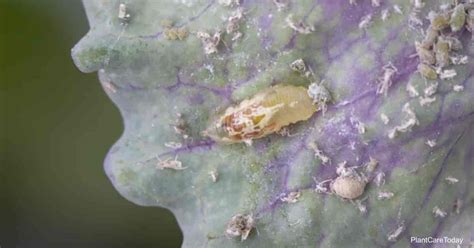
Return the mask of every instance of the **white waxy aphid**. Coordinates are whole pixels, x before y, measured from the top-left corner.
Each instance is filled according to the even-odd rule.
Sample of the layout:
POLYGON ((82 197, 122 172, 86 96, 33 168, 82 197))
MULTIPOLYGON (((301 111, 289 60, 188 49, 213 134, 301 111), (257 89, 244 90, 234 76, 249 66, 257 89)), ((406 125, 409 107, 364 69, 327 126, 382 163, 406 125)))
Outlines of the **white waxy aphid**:
POLYGON ((122 3, 120 4, 119 5, 118 18, 121 22, 122 26, 123 25, 127 24, 130 19, 131 16, 130 15, 128 12, 126 4, 122 3))
POLYGON ((394 195, 394 193, 390 192, 380 191, 382 192, 378 192, 377 198, 380 200, 386 200, 391 199, 394 195))
POLYGON ((460 92, 464 90, 464 86, 462 85, 455 85, 454 84, 453 89, 455 92, 460 92))
POLYGON ((445 178, 445 181, 449 184, 455 184, 459 182, 460 181, 456 178, 449 176, 445 178))
POLYGON ((216 170, 211 170, 209 173, 210 179, 211 177, 212 182, 216 183, 218 181, 219 175, 218 171, 216 170))
POLYGON ((384 9, 383 11, 382 9, 381 16, 382 21, 386 21, 390 16, 390 9, 384 9))
POLYGON ((385 184, 385 173, 383 172, 379 172, 375 177, 373 180, 373 181, 377 187, 379 187, 385 184))
POLYGON ((456 75, 457 77, 457 73, 455 69, 446 69, 448 70, 443 70, 440 74, 440 79, 447 80, 453 79, 456 75))
POLYGON ((437 92, 438 86, 438 82, 434 82, 424 89, 424 95, 428 97, 433 95, 437 92))
POLYGON ((374 171, 377 167, 379 163, 377 160, 371 157, 369 157, 369 160, 365 166, 366 167, 366 171, 370 173, 374 171))
POLYGON ((234 216, 233 216, 227 225, 225 232, 225 235, 232 238, 240 236, 242 241, 246 240, 248 237, 255 224, 255 221, 252 215, 246 214, 238 214, 234 216))
POLYGON ((369 14, 365 16, 361 18, 361 19, 358 25, 359 29, 367 29, 372 23, 372 16, 373 15, 369 14))
POLYGON ((181 148, 183 146, 182 143, 176 142, 167 142, 163 144, 165 145, 164 146, 169 148, 176 149, 181 148))
POLYGON ((378 94, 382 94, 387 97, 388 90, 389 88, 392 84, 392 80, 394 76, 398 71, 398 70, 390 61, 388 64, 383 67, 383 75, 380 77, 378 81, 379 81, 376 92, 378 94))
POLYGON ((339 176, 332 182, 331 187, 332 191, 337 195, 342 198, 347 199, 354 199, 360 196, 364 193, 364 190, 366 185, 366 181, 361 178, 357 176, 339 176))
POLYGON ((403 15, 403 13, 402 8, 398 5, 393 5, 394 12, 396 12, 398 14, 403 15))
POLYGON ((426 140, 425 144, 432 148, 436 146, 437 143, 436 140, 432 139, 427 139, 429 140, 426 140))
POLYGON ((315 31, 314 26, 306 24, 303 22, 302 21, 296 22, 293 19, 293 15, 291 14, 287 16, 287 17, 285 20, 288 26, 292 29, 299 33, 304 34, 309 34, 315 31))
POLYGON ((373 7, 379 7, 381 4, 381 0, 371 0, 371 3, 373 7))
POLYGON ((299 199, 301 195, 301 192, 299 191, 294 191, 296 192, 291 192, 287 194, 287 195, 280 198, 281 201, 284 202, 290 203, 294 203, 298 202, 299 199))
POLYGON ((324 154, 324 152, 319 148, 315 142, 311 142, 309 145, 309 146, 314 152, 315 157, 321 160, 322 164, 328 164, 326 163, 330 162, 330 158, 324 154))
POLYGON ((384 124, 387 125, 390 121, 389 117, 385 114, 383 113, 381 113, 380 116, 381 119, 384 124))
POLYGON ((413 86, 411 82, 409 82, 406 87, 406 89, 410 97, 415 97, 419 96, 419 93, 417 89, 413 86))
POLYGON ((367 213, 367 207, 365 203, 365 200, 356 200, 355 203, 359 211, 364 214, 367 213))
POLYGON ((388 241, 395 242, 405 229, 405 226, 402 222, 396 229, 389 233, 387 237, 388 241))
POLYGON ((326 112, 327 103, 329 103, 332 99, 331 95, 329 91, 324 85, 324 80, 319 83, 312 82, 309 86, 307 92, 308 96, 313 100, 313 103, 317 105, 317 110, 322 110, 323 114, 326 112))
POLYGON ((424 4, 422 0, 412 0, 413 4, 415 9, 420 9, 424 7, 425 3, 424 4))
POLYGON ((421 106, 428 106, 432 104, 432 103, 436 101, 437 98, 435 97, 431 97, 423 96, 419 98, 419 102, 421 106))
POLYGON ((202 41, 204 48, 205 54, 210 54, 217 53, 219 44, 220 44, 221 38, 221 33, 222 32, 218 31, 212 35, 206 32, 197 32, 196 36, 202 41))
POLYGON ((232 6, 236 6, 240 5, 240 0, 219 0, 218 3, 222 5, 227 7, 232 6))
POLYGON ((447 212, 441 209, 437 206, 436 205, 433 209, 433 211, 432 211, 435 217, 440 218, 445 218, 447 216, 447 212))
POLYGON ((461 55, 454 55, 456 56, 451 56, 450 59, 452 64, 456 65, 460 65, 467 64, 469 60, 468 57, 469 56, 461 55))
POLYGON ((398 132, 406 132, 411 131, 412 127, 419 124, 419 122, 414 112, 411 108, 409 103, 406 103, 403 108, 403 112, 407 115, 404 121, 399 125, 395 127, 390 131, 389 132, 388 136, 391 140, 392 139, 396 137, 398 132))
POLYGON ((161 161, 159 161, 157 165, 159 169, 163 169, 182 170, 186 169, 188 167, 183 167, 181 161, 177 160, 177 157, 175 157, 173 161, 171 158, 161 161))
POLYGON ((303 73, 307 71, 306 65, 303 59, 302 60, 301 58, 294 61, 290 64, 290 68, 294 71, 296 72, 303 73))
POLYGON ((223 143, 227 143, 250 142, 254 139, 261 138, 270 134, 274 133, 291 124, 309 119, 318 109, 321 103, 313 102, 314 100, 309 96, 305 87, 286 85, 278 85, 266 89, 258 93, 249 99, 243 100, 240 104, 227 108, 224 113, 217 118, 202 134, 208 136, 217 141, 223 143))
POLYGON ((227 22, 226 30, 227 34, 231 34, 235 32, 239 29, 241 19, 243 18, 243 10, 240 8, 238 8, 238 9, 234 11, 228 19, 227 22))

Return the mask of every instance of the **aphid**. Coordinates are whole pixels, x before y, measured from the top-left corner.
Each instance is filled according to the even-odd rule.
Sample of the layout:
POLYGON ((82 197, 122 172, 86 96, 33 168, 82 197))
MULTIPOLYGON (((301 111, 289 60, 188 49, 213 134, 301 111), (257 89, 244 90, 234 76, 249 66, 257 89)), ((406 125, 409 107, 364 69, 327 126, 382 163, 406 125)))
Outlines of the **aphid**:
POLYGON ((217 170, 213 170, 209 172, 209 176, 211 177, 212 182, 214 182, 214 183, 218 181, 219 173, 218 174, 217 170))
POLYGON ((463 46, 460 40, 455 37, 451 36, 446 36, 444 37, 443 37, 445 41, 447 41, 449 45, 449 50, 454 51, 458 51, 463 49, 463 46))
POLYGON ((432 148, 436 146, 437 142, 436 144, 436 140, 430 139, 429 139, 424 143, 427 145, 432 148))
POLYGON ((464 86, 462 85, 455 85, 454 84, 453 89, 455 92, 460 92, 464 90, 464 86))
POLYGON ((449 184, 454 184, 459 182, 460 181, 456 178, 448 176, 448 177, 445 178, 446 182, 449 184))
POLYGON ((238 214, 234 216, 233 216, 227 225, 225 232, 225 235, 232 238, 240 236, 242 241, 246 240, 248 237, 251 231, 254 227, 255 223, 253 216, 248 214, 238 214))
POLYGON ((385 192, 381 191, 383 192, 378 192, 378 194, 377 198, 380 200, 386 200, 391 199, 394 195, 394 193, 390 192, 385 192))
POLYGON ((426 96, 430 96, 434 95, 437 91, 438 86, 438 82, 436 82, 432 84, 431 85, 424 89, 424 95, 426 96))
POLYGON ((457 74, 456 70, 452 69, 447 69, 449 70, 445 70, 440 73, 440 78, 444 80, 449 80, 454 78, 457 74))
POLYGON ((381 16, 382 21, 386 21, 390 16, 390 9, 384 9, 383 11, 382 9, 381 16))
POLYGON ((381 0, 371 0, 371 3, 373 7, 379 7, 381 4, 381 0))
POLYGON ((422 44, 423 43, 415 42, 415 46, 417 53, 418 56, 421 62, 430 65, 434 65, 436 62, 436 58, 434 52, 422 45, 422 44))
POLYGON ((236 106, 229 107, 224 113, 203 132, 204 135, 208 136, 217 141, 225 143, 250 142, 254 139, 258 139, 278 131, 282 128, 291 124, 309 119, 317 110, 317 104, 314 104, 312 98, 308 96, 306 88, 297 86, 285 85, 277 85, 261 92, 250 98, 243 101, 236 106))
POLYGON ((398 5, 393 5, 393 8, 395 12, 401 15, 403 15, 403 12, 400 6, 398 5))
POLYGON ((437 206, 436 205, 433 209, 433 211, 432 211, 435 217, 442 218, 446 217, 447 216, 447 212, 441 209, 437 206))
POLYGON ((427 30, 424 38, 421 43, 421 46, 426 49, 431 49, 436 41, 439 35, 439 31, 436 30, 431 27, 433 26, 429 26, 427 30))
POLYGON ((332 191, 337 195, 345 199, 354 199, 360 196, 364 193, 364 190, 366 185, 366 181, 357 176, 339 176, 332 182, 331 187, 332 191))
POLYGON ((405 229, 405 226, 402 222, 396 229, 389 233, 387 237, 388 241, 395 242, 405 229))
POLYGON ((330 158, 323 153, 323 151, 321 151, 315 142, 311 142, 309 145, 309 146, 314 152, 315 157, 321 160, 322 164, 328 164, 326 163, 330 162, 330 158))
POLYGON ((325 113, 327 105, 326 104, 330 102, 332 98, 330 93, 326 87, 324 85, 325 80, 323 80, 319 83, 315 83, 315 82, 310 84, 307 91, 308 96, 310 97, 315 105, 317 105, 317 111, 322 110, 323 114, 325 113))
POLYGON ((381 119, 384 124, 387 125, 390 121, 389 117, 385 114, 383 113, 381 113, 380 116, 381 119))
POLYGON ((434 102, 436 101, 436 97, 428 97, 424 96, 426 97, 420 97, 419 102, 421 106, 429 105, 434 102))
POLYGON ((303 21, 297 22, 296 23, 293 19, 293 17, 290 13, 285 20, 288 26, 299 33, 304 34, 308 34, 314 31, 314 26, 308 25, 302 22, 303 21))
POLYGON ((158 164, 158 168, 162 169, 161 170, 165 169, 182 170, 186 169, 188 167, 183 167, 181 161, 177 160, 177 157, 175 157, 174 160, 171 160, 171 158, 169 158, 163 161, 159 161, 158 164))
POLYGON ((435 69, 432 67, 426 64, 422 63, 420 63, 417 69, 424 78, 431 80, 435 80, 439 77, 438 76, 435 69))
POLYGON ((279 199, 283 202, 292 203, 296 203, 301 195, 301 192, 299 191, 294 191, 296 192, 291 192, 285 196, 284 196, 279 199))
POLYGON ((466 15, 465 11, 464 4, 458 4, 454 9, 451 15, 450 24, 451 30, 454 32, 461 30, 465 23, 466 19, 466 15))
POLYGON ((371 157, 369 157, 369 160, 366 165, 366 171, 370 173, 371 172, 372 172, 376 169, 378 165, 378 161, 375 159, 371 157))
POLYGON ((210 33, 202 32, 197 32, 196 36, 201 40, 204 46, 205 55, 206 54, 212 54, 217 52, 218 50, 217 48, 221 40, 221 33, 222 32, 218 31, 212 35, 208 34, 210 33))
POLYGON ((372 15, 370 14, 368 15, 367 15, 361 18, 361 19, 358 25, 359 29, 367 29, 370 25, 372 22, 372 15))
POLYGON ((243 10, 240 8, 238 9, 232 13, 232 15, 228 18, 228 22, 226 28, 227 35, 233 33, 239 29, 240 23, 241 18, 242 20, 243 14, 243 10))
POLYGON ((131 16, 128 12, 126 4, 122 3, 119 5, 118 18, 122 25, 126 25, 130 19, 131 16))
POLYGON ((304 61, 302 60, 304 59, 298 59, 296 60, 290 64, 290 68, 294 71, 296 72, 303 73, 306 71, 306 66, 304 61))
POLYGON ((394 76, 398 71, 398 69, 391 63, 389 63, 383 67, 383 75, 378 79, 379 83, 377 87, 376 93, 379 94, 384 94, 384 96, 387 96, 388 90, 392 84, 392 79, 394 76))
POLYGON ((447 66, 450 62, 449 51, 449 42, 443 38, 441 37, 439 37, 437 42, 434 47, 435 54, 436 56, 436 62, 438 66, 443 67, 447 66))
POLYGON ((428 17, 431 22, 431 26, 434 30, 438 30, 438 31, 442 30, 450 25, 450 15, 446 12, 442 13, 430 12, 428 17))

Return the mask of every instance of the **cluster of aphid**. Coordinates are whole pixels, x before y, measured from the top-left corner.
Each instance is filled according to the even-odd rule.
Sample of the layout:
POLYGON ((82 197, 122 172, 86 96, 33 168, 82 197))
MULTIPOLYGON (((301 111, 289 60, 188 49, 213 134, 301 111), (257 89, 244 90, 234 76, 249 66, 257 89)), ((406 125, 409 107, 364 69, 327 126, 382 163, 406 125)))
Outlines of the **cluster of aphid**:
POLYGON ((439 12, 430 12, 428 18, 430 21, 430 25, 425 32, 423 40, 415 43, 416 49, 420 62, 418 66, 418 70, 423 77, 430 80, 435 80, 439 77, 442 79, 450 79, 457 75, 455 69, 444 70, 445 67, 451 64, 463 64, 467 63, 467 56, 463 56, 456 53, 462 49, 462 44, 454 35, 455 33, 461 31, 465 26, 469 31, 474 32, 474 3, 458 3, 455 5, 444 5, 439 12))

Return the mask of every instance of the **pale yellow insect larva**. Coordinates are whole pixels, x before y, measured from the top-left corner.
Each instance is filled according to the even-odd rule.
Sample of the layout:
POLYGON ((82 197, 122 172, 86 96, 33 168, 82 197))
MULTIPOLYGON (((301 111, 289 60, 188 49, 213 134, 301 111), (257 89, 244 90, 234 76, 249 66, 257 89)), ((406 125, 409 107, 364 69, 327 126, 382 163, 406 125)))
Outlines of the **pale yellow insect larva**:
POLYGON ((224 113, 217 118, 203 133, 216 141, 227 143, 250 142, 251 140, 261 138, 273 133, 277 132, 282 128, 291 124, 309 119, 318 109, 312 98, 307 94, 307 88, 299 86, 283 85, 277 85, 264 90, 258 93, 252 97, 243 101, 238 105, 227 108, 224 113))

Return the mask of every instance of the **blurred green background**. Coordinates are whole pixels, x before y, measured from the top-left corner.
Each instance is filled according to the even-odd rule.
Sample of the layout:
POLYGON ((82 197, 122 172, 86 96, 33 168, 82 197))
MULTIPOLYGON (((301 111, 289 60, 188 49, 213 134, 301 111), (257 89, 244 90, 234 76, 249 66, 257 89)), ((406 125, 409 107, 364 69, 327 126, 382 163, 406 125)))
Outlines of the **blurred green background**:
POLYGON ((101 248, 180 247, 182 236, 175 219, 169 211, 158 208, 147 208, 134 205, 120 196, 105 176, 102 163, 108 149, 122 133, 121 119, 118 111, 101 89, 96 74, 82 74, 74 66, 70 57, 70 49, 88 30, 85 14, 80 0, 0 0, 0 150, 0 247, 5 248, 15 247, 28 248, 84 247, 91 248, 101 248))

